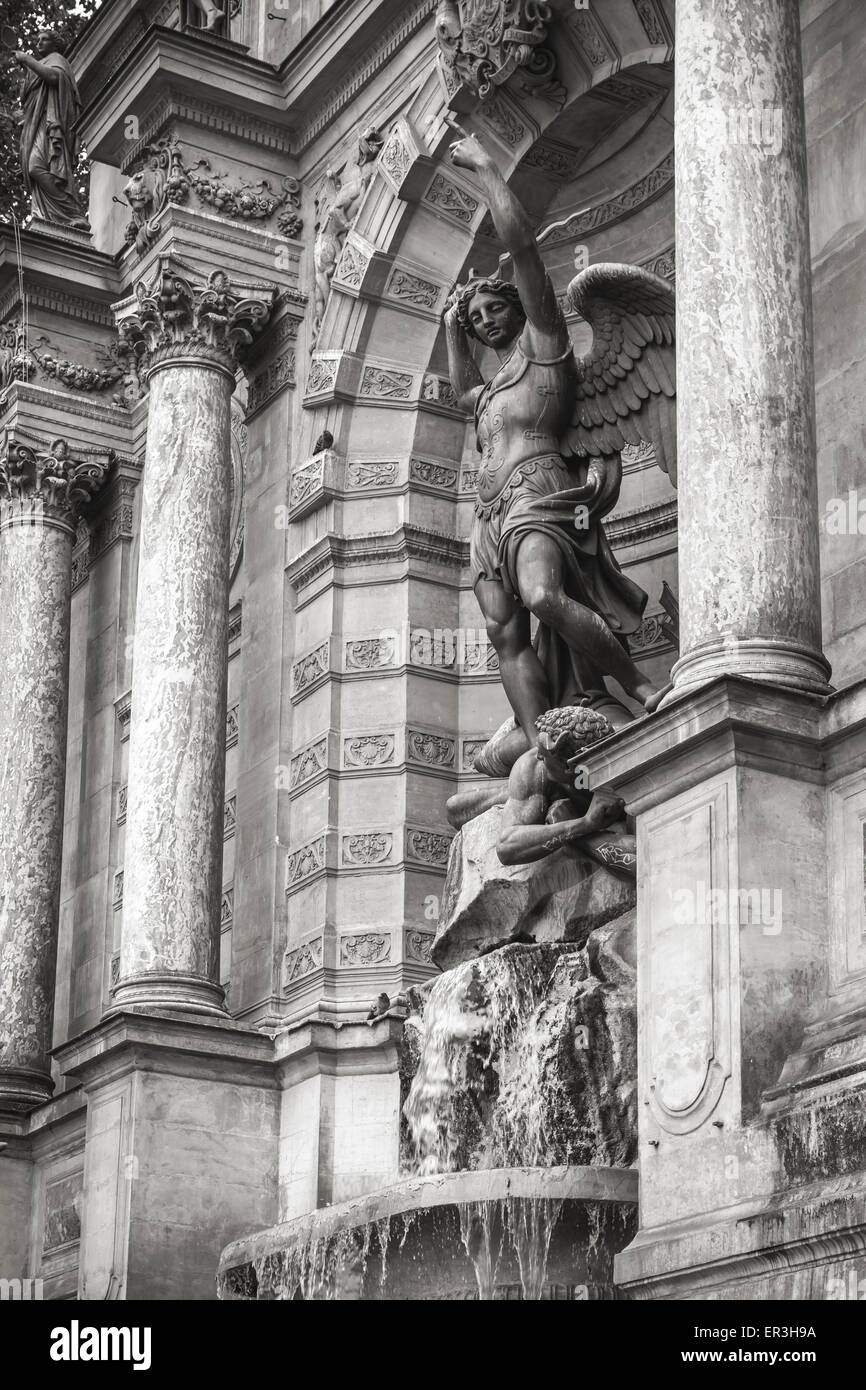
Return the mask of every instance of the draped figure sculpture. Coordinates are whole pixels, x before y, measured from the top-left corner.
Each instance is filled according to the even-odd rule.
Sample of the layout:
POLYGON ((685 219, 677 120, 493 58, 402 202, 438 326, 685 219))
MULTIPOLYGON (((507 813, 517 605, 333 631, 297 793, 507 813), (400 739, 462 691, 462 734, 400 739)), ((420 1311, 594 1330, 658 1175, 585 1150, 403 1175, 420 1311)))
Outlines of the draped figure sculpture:
POLYGON ((88 228, 87 216, 77 191, 77 170, 79 150, 77 127, 81 109, 81 101, 71 66, 61 52, 61 42, 55 31, 45 30, 37 36, 35 56, 22 51, 15 52, 16 61, 27 69, 20 95, 20 104, 23 117, 20 136, 21 164, 33 214, 49 222, 88 228))
POLYGON ((574 354, 564 314, 542 260, 529 218, 476 137, 468 136, 451 146, 452 162, 475 173, 482 184, 496 229, 513 263, 514 282, 473 276, 455 291, 444 319, 453 389, 464 408, 474 412, 481 461, 471 536, 471 565, 474 588, 500 664, 501 679, 523 737, 512 751, 538 744, 538 719, 549 709, 585 702, 611 706, 604 677, 613 677, 633 699, 650 711, 661 695, 629 656, 628 637, 639 628, 648 595, 619 569, 601 522, 618 501, 622 477, 621 451, 627 444, 654 443, 658 464, 675 479, 674 296, 669 284, 639 267, 599 263, 580 273, 569 287, 570 302, 594 330, 593 347, 583 358, 574 354), (496 352, 500 366, 486 384, 470 350, 473 338, 496 352), (535 639, 531 641, 530 615, 539 620, 535 639))

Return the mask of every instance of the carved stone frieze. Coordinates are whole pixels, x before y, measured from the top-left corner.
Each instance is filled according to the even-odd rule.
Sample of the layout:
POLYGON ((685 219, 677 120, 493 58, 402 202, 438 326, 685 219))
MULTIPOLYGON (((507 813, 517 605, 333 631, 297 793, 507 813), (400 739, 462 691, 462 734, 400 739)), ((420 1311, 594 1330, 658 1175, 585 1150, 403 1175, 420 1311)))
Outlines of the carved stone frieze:
POLYGON ((344 835, 342 839, 342 861, 345 866, 351 867, 370 868, 386 862, 391 858, 393 846, 393 836, 390 832, 370 831, 344 835))
POLYGON ((599 231, 630 215, 639 208, 652 202, 673 187, 674 177, 674 154, 672 149, 654 169, 616 197, 587 210, 574 213, 569 217, 548 227, 538 238, 539 244, 551 246, 571 241, 599 231))
POLYGON ((486 746, 488 741, 488 736, 464 738, 461 742, 461 753, 463 771, 471 771, 477 758, 486 746))
POLYGON ((306 394, 310 396, 326 393, 332 391, 336 383, 339 360, 335 355, 313 356, 307 377, 306 394))
POLYGON ((260 409, 286 387, 294 387, 296 383, 296 351, 292 348, 287 348, 265 368, 255 374, 249 384, 247 403, 247 410, 250 415, 260 409))
POLYGON ((407 756, 410 761, 441 769, 453 769, 456 761, 456 743, 452 738, 427 732, 410 729, 407 734, 407 756))
POLYGON ((435 933, 411 929, 405 932, 405 956, 407 960, 415 961, 429 966, 432 962, 432 948, 435 937, 435 933))
POLYGON ((287 952, 284 958, 283 979, 283 987, 286 991, 292 983, 314 972, 322 967, 323 957, 323 939, 320 937, 304 943, 298 947, 287 952))
POLYGON ((343 751, 344 764, 347 770, 364 770, 393 764, 395 760, 396 740, 393 733, 371 733, 344 738, 343 751))
POLYGON ((322 738, 308 748, 302 750, 291 759, 290 785, 293 791, 302 786, 327 769, 327 738, 322 738))
POLYGON ((170 203, 185 204, 193 193, 200 202, 227 217, 240 220, 266 221, 283 208, 277 227, 283 236, 294 238, 300 235, 304 225, 300 216, 300 185, 296 178, 285 176, 279 191, 275 191, 268 180, 237 184, 230 180, 228 174, 212 172, 208 160, 202 158, 189 168, 184 165, 182 146, 176 138, 168 136, 143 149, 141 166, 133 173, 122 191, 134 214, 125 235, 141 255, 160 235, 160 217, 170 203))
POLYGON ((223 888, 221 903, 221 931, 225 931, 231 928, 233 924, 234 898, 234 889, 233 885, 229 885, 223 888))
POLYGON ((224 801, 224 822, 223 831, 224 839, 229 839, 235 834, 237 821, 237 796, 233 793, 224 801))
POLYGON ((389 278, 385 296, 416 308, 434 310, 441 294, 440 286, 402 268, 396 267, 389 278))
POLYGON ((578 39, 581 51, 591 67, 595 68, 613 59, 615 51, 594 14, 588 8, 576 12, 570 19, 570 24, 578 39))
POLYGON ((173 256, 162 255, 151 282, 140 281, 135 287, 139 310, 132 321, 143 334, 151 354, 150 367, 172 358, 189 357, 216 363, 234 374, 241 355, 269 321, 275 290, 274 286, 233 282, 223 270, 214 270, 203 283, 195 271, 173 256))
POLYGON ((239 736, 239 704, 236 703, 227 710, 226 721, 226 749, 231 748, 237 744, 239 736))
POLYGON ((479 201, 466 191, 440 173, 436 173, 423 199, 424 203, 438 212, 456 221, 465 228, 471 224, 479 208, 479 201))
POLYGON ((349 461, 346 472, 346 486, 348 490, 369 491, 380 488, 393 486, 397 480, 399 465, 397 461, 349 461))
POLYGON ((442 833, 409 827, 406 831, 406 859, 437 868, 445 868, 453 836, 442 833))
POLYGON ((367 672, 393 666, 396 658, 395 639, 391 636, 377 636, 369 638, 349 640, 345 647, 345 668, 347 672, 367 672))
POLYGON ((460 407, 455 393, 451 384, 447 379, 429 373, 424 376, 422 387, 422 401, 433 404, 452 411, 460 411, 460 407))
POLYGON ((340 938, 340 966, 358 967, 378 965, 391 959, 391 934, 375 932, 349 934, 340 938))
POLYGON ((287 861, 287 887, 292 888, 325 868, 325 838, 323 836, 303 846, 289 854, 287 861))
POLYGON ((411 374, 383 367, 367 365, 364 370, 361 382, 360 395, 363 399, 393 400, 410 400, 412 395, 413 378, 411 374))
POLYGON ((292 692, 294 697, 305 694, 328 675, 330 658, 329 643, 326 642, 297 662, 292 668, 292 692))
POLYGON ((634 7, 650 43, 657 46, 671 46, 673 39, 669 25, 659 0, 633 0, 634 7))
POLYGON ((410 462, 410 479, 417 482, 441 491, 452 492, 457 484, 458 476, 458 470, 429 460, 413 457, 410 462))

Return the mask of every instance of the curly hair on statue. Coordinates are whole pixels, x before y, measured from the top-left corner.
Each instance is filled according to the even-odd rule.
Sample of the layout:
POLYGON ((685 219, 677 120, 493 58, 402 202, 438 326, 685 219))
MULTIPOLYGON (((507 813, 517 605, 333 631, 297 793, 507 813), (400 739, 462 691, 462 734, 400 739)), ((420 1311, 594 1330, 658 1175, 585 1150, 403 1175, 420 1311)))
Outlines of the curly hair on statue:
POLYGON ((536 720, 536 729, 545 736, 549 748, 567 756, 577 754, 610 735, 614 729, 605 717, 588 706, 582 704, 549 710, 536 720))
POLYGON ((514 306, 518 311, 525 323, 526 315, 517 288, 512 282, 502 280, 499 275, 489 278, 472 276, 466 284, 456 286, 454 293, 457 309, 457 320, 459 325, 469 337, 478 338, 469 320, 469 313, 472 300, 478 293, 486 293, 499 296, 514 306))

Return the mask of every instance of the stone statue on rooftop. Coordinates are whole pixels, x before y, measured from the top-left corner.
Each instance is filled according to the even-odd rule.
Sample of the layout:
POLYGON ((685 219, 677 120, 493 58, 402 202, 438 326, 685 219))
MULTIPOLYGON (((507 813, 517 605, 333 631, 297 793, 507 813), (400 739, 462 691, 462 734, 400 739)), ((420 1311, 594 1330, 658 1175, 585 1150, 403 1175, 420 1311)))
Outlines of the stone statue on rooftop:
POLYGON ((15 60, 27 70, 20 96, 22 119, 20 138, 21 164, 33 214, 49 222, 88 228, 86 212, 77 190, 79 145, 77 131, 81 108, 80 96, 71 66, 61 51, 61 41, 53 30, 43 30, 37 36, 35 56, 19 50, 15 52, 15 60))
POLYGON ((584 698, 601 705, 611 702, 604 677, 613 677, 632 699, 650 711, 661 696, 630 657, 627 637, 639 628, 648 595, 619 569, 601 521, 615 507, 621 488, 623 447, 651 439, 660 466, 676 478, 674 295, 667 282, 640 268, 617 264, 595 264, 577 276, 568 289, 570 302, 594 330, 593 346, 583 358, 574 354, 564 314, 542 260, 530 220, 477 138, 469 135, 451 146, 452 163, 473 173, 482 184, 496 229, 513 263, 514 281, 474 276, 456 288, 444 318, 452 386, 463 407, 474 412, 481 461, 471 536, 471 565, 475 591, 499 660, 503 686, 529 747, 538 743, 538 718, 551 708, 574 705, 584 698), (491 380, 485 382, 470 348, 474 340, 495 351, 500 363, 491 380), (531 641, 530 617, 540 624, 531 641))

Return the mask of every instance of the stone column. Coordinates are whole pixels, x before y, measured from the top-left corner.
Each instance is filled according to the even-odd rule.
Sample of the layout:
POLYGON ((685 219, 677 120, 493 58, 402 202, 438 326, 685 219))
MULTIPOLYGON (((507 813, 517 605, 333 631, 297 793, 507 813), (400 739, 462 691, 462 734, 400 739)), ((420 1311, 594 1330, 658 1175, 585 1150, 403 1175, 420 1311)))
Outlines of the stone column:
POLYGON ((110 458, 74 459, 62 439, 43 446, 6 435, 0 448, 0 1111, 28 1111, 49 1098, 53 1089, 50 1067, 60 889, 66 759, 72 548, 82 509, 104 480, 110 458))
POLYGON ((681 656, 673 671, 674 696, 726 672, 806 691, 826 692, 829 668, 821 653, 818 532, 809 231, 803 89, 798 6, 789 0, 678 0, 676 15, 677 332, 678 336, 679 531, 681 656))
POLYGON ((214 272, 203 284, 191 279, 184 267, 164 256, 152 285, 138 285, 138 323, 148 344, 150 392, 135 627, 123 922, 117 1006, 173 1007, 199 1013, 222 1013, 223 993, 218 977, 223 829, 231 480, 230 405, 237 369, 236 353, 268 320, 272 295, 269 287, 232 285, 223 272, 214 272))

